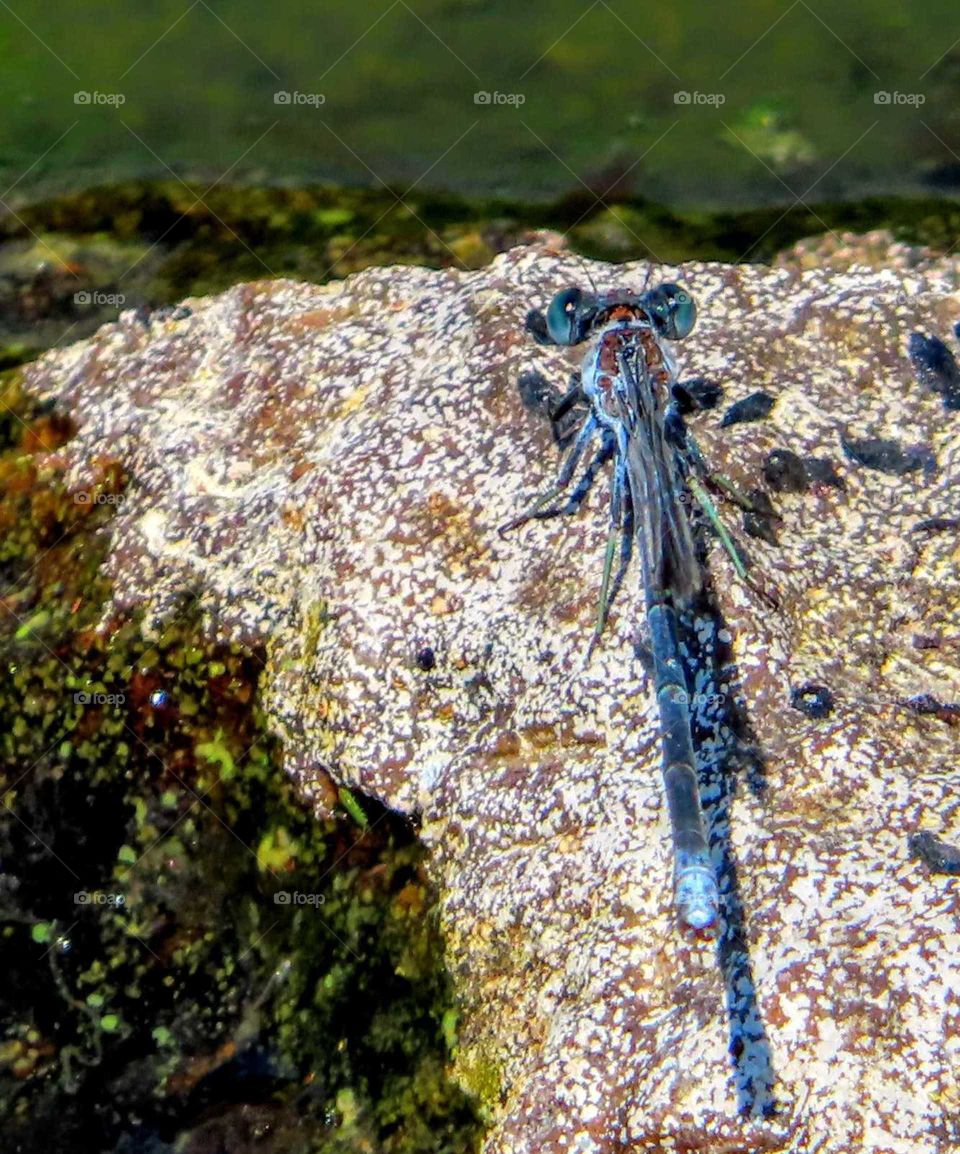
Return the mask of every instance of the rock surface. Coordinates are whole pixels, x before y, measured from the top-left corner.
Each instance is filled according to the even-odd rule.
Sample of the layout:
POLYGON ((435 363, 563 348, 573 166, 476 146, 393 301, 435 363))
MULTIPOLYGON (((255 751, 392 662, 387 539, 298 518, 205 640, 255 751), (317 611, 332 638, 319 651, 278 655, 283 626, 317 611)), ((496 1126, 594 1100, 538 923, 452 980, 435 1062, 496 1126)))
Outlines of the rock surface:
POLYGON ((340 284, 254 283, 191 304, 192 316, 144 325, 131 314, 29 369, 27 387, 59 400, 77 420, 69 478, 82 490, 95 457, 119 457, 133 478, 115 522, 110 561, 117 607, 171 613, 185 590, 200 599, 212 632, 268 645, 265 700, 304 793, 321 806, 326 775, 420 817, 441 893, 450 964, 465 1004, 457 1071, 494 1111, 485 1154, 651 1150, 944 1152, 960 1143, 960 880, 934 874, 909 852, 908 836, 922 830, 960 841, 957 729, 948 710, 920 713, 903 703, 924 693, 941 704, 960 701, 958 529, 916 530, 924 518, 956 516, 960 500, 960 417, 914 379, 906 348, 913 330, 947 338, 960 314, 960 263, 870 241, 844 243, 815 268, 701 265, 654 270, 654 279, 682 279, 699 301, 699 325, 677 350, 682 372, 724 385, 725 405, 763 389, 778 400, 767 419, 720 430, 722 408, 691 421, 709 462, 746 490, 761 484, 763 460, 775 448, 832 460, 845 485, 776 494, 779 545, 749 539, 749 554, 780 594, 773 610, 737 579, 722 548, 711 551, 714 587, 739 673, 729 689, 746 703, 755 768, 707 791, 728 922, 716 942, 687 937, 672 920, 668 823, 661 798, 654 710, 632 643, 639 599, 628 581, 597 654, 584 669, 606 537, 605 485, 598 485, 581 514, 499 536, 496 529, 553 479, 558 460, 547 421, 523 409, 515 384, 520 371, 539 368, 562 388, 580 353, 537 348, 521 330, 524 313, 569 283, 637 286, 647 266, 587 266, 548 238, 468 275, 411 268, 369 269, 340 284), (886 438, 931 450, 931 467, 895 477, 844 457, 840 439, 886 438), (824 718, 791 707, 791 692, 808 684, 828 686, 834 709, 824 718))

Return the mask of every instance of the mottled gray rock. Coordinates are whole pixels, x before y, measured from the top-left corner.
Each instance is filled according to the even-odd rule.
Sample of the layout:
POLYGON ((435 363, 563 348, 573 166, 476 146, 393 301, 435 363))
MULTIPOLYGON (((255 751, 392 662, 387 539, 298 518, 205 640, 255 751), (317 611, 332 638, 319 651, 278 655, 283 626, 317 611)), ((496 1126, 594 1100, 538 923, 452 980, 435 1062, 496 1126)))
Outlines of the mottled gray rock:
MULTIPOLYGON (((653 1150, 942 1152, 960 1143, 960 880, 930 873, 907 844, 917 830, 960 842, 956 729, 949 714, 910 711, 907 697, 960 701, 957 530, 915 531, 922 519, 959 513, 960 419, 914 379, 906 348, 914 329, 947 339, 960 311, 956 260, 933 261, 876 239, 831 251, 827 268, 690 265, 653 274, 683 281, 699 299, 699 325, 678 350, 682 371, 722 383, 726 405, 761 389, 778 399, 769 418, 719 431, 723 406, 692 421, 709 461, 749 490, 773 448, 833 460, 845 485, 776 494, 779 546, 751 539, 748 551, 780 593, 775 611, 737 580, 722 548, 711 555, 716 600, 728 626, 752 736, 707 800, 730 921, 718 943, 684 936, 672 919, 668 830, 647 680, 631 646, 639 599, 628 585, 593 662, 584 669, 607 528, 602 484, 578 517, 529 526, 502 539, 495 530, 553 477, 557 459, 547 422, 522 408, 514 382, 522 369, 541 368, 562 386, 579 353, 539 349, 521 332, 524 313, 587 271, 557 244, 513 250, 475 274, 373 268, 326 288, 281 281, 246 285, 193 305, 193 316, 144 328, 129 314, 88 341, 42 358, 27 383, 69 406, 81 428, 66 450, 77 487, 95 455, 119 456, 134 478, 115 525, 110 562, 117 604, 167 612, 184 588, 199 595, 213 632, 267 642, 266 702, 294 775, 319 806, 326 773, 421 818, 440 892, 451 967, 465 1005, 457 1073, 494 1111, 486 1154, 653 1150), (844 457, 840 436, 929 446, 937 468, 892 477, 844 457), (810 683, 830 688, 834 711, 818 719, 790 706, 791 691, 810 683)), ((598 285, 638 285, 646 266, 588 266, 598 285)))

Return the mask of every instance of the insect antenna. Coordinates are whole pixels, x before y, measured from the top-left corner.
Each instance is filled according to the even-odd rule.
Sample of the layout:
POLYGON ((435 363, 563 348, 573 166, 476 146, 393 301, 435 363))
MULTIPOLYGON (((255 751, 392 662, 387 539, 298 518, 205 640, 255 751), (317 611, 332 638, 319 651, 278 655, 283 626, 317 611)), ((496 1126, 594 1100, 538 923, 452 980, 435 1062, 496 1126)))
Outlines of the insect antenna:
POLYGON ((576 253, 573 255, 575 255, 586 278, 590 284, 594 294, 598 296, 598 289, 581 255, 576 253))

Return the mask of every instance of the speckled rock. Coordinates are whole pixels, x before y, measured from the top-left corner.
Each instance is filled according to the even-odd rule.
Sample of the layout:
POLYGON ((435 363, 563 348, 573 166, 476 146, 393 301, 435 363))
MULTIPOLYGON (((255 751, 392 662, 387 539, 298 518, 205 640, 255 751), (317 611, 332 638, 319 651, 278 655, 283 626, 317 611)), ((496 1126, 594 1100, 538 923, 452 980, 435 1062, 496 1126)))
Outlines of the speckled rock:
POLYGON ((69 453, 71 482, 82 489, 93 457, 119 456, 134 478, 115 522, 110 562, 117 605, 168 613, 185 591, 200 599, 212 632, 266 643, 265 705, 285 740, 289 770, 319 806, 325 774, 421 817, 440 891, 451 967, 465 1006, 456 1069, 493 1112, 485 1154, 611 1154, 628 1150, 944 1152, 960 1144, 960 884, 911 856, 908 836, 922 830, 960 841, 960 779, 953 714, 907 708, 906 700, 960 701, 957 528, 915 528, 960 509, 960 417, 914 379, 906 348, 914 329, 949 340, 960 311, 960 265, 891 246, 858 265, 853 239, 835 261, 814 268, 699 265, 653 270, 656 279, 681 279, 699 299, 698 328, 677 350, 682 371, 723 385, 724 405, 691 421, 709 461, 746 490, 762 484, 763 461, 774 448, 832 460, 843 483, 775 494, 778 544, 749 539, 749 554, 779 594, 775 610, 737 580, 722 548, 711 552, 714 591, 738 670, 723 686, 745 706, 750 732, 734 743, 752 764, 705 791, 727 920, 715 942, 685 936, 671 915, 669 845, 648 681, 632 647, 639 598, 628 584, 593 661, 585 668, 606 532, 603 484, 578 515, 499 536, 496 529, 553 478, 558 459, 547 421, 521 407, 518 373, 538 367, 562 387, 579 353, 538 348, 521 331, 525 311, 588 273, 602 286, 642 284, 647 266, 585 266, 550 239, 508 252, 477 273, 375 268, 325 288, 282 281, 244 285, 147 328, 130 313, 81 344, 43 357, 27 384, 63 402, 80 426, 69 453), (845 457, 840 439, 891 438, 930 449, 930 467, 895 477, 845 457), (723 407, 761 389, 777 399, 767 419, 719 429, 723 407), (832 711, 791 707, 808 685, 828 687, 832 711))

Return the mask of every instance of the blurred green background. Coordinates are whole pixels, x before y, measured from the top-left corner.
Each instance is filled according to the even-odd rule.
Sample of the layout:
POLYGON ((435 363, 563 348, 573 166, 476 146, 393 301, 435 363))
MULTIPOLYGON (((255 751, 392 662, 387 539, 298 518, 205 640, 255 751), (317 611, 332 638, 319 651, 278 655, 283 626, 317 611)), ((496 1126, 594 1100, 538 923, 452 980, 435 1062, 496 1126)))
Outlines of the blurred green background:
POLYGON ((546 202, 586 188, 603 197, 640 196, 682 207, 734 208, 891 195, 936 195, 960 188, 960 8, 944 0, 911 6, 889 0, 849 0, 844 5, 766 0, 715 6, 684 0, 652 5, 631 0, 542 0, 519 7, 504 0, 379 0, 348 4, 239 0, 150 0, 133 5, 87 0, 78 5, 7 0, 0 7, 0 85, 5 113, 0 134, 0 194, 11 204, 108 180, 176 175, 189 181, 261 184, 331 181, 357 186, 429 189, 546 202), (522 97, 523 103, 496 103, 494 95, 522 97), (491 93, 490 104, 474 103, 478 92, 491 93), (290 104, 275 103, 278 91, 291 94, 290 104), (76 93, 90 93, 90 103, 75 103, 76 93))

